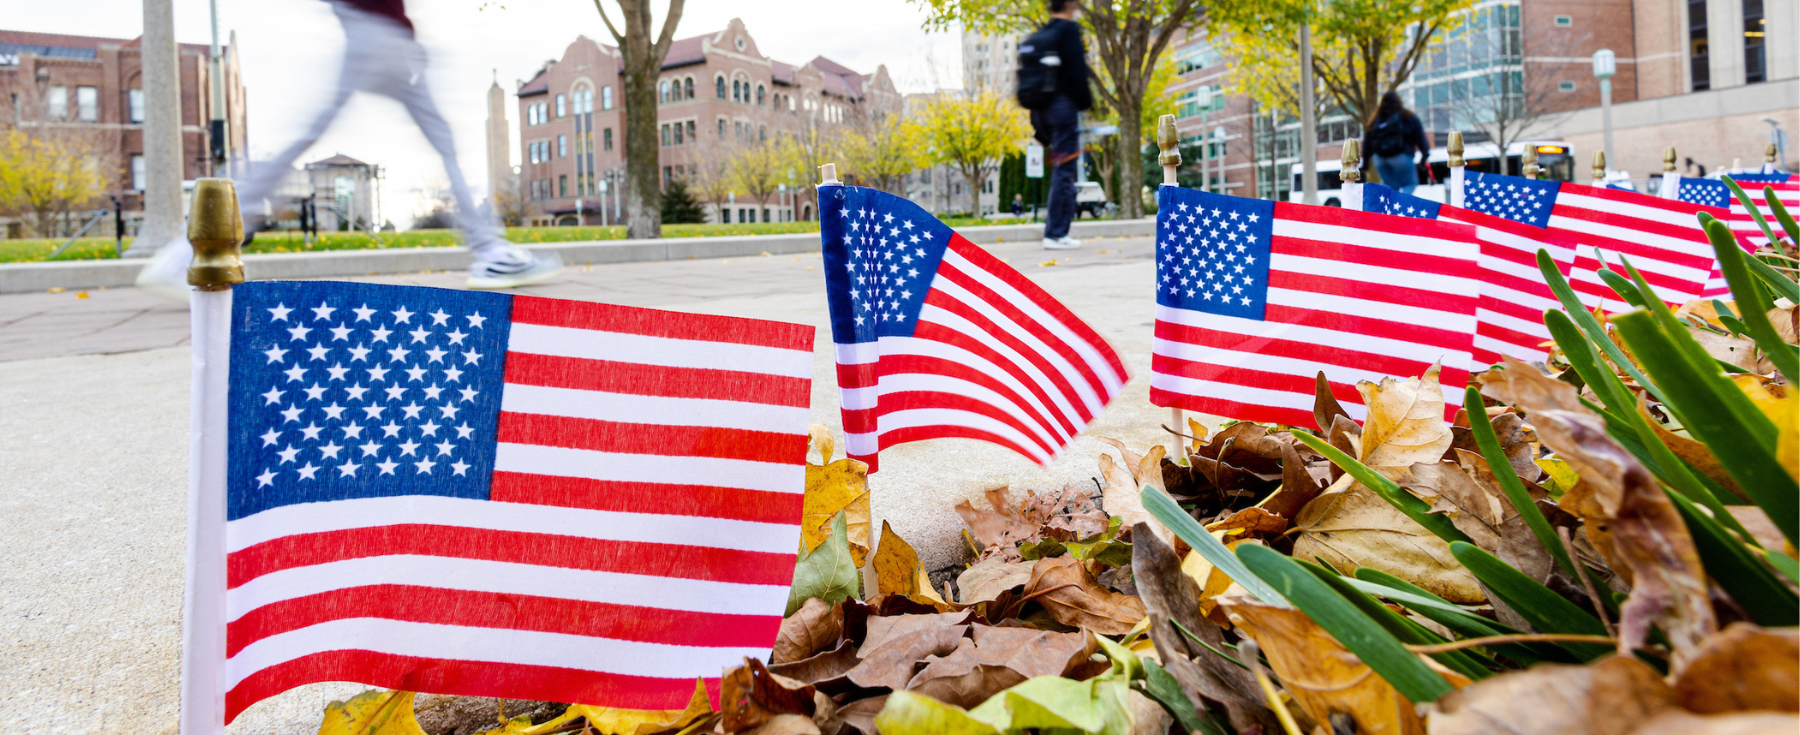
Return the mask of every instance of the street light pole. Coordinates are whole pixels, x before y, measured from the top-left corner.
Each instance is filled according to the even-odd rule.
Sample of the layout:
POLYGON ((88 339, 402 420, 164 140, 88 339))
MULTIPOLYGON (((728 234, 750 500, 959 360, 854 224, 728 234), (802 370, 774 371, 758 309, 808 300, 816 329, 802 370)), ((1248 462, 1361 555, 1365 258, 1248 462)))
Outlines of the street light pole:
POLYGON ((1613 140, 1611 78, 1616 72, 1616 61, 1614 52, 1609 49, 1600 49, 1593 54, 1592 61, 1594 75, 1599 79, 1601 98, 1603 133, 1603 149, 1607 160, 1617 166, 1617 159, 1614 155, 1613 140))
POLYGON ((125 257, 148 257, 166 245, 185 238, 185 218, 182 207, 183 151, 180 114, 179 70, 174 32, 172 0, 143 0, 143 33, 141 41, 142 77, 145 109, 142 134, 145 166, 145 178, 142 202, 144 213, 137 235, 125 257))
POLYGON ((1318 205, 1317 144, 1314 92, 1314 79, 1311 44, 1310 21, 1310 17, 1304 19, 1299 34, 1300 88, 1299 92, 1301 123, 1299 145, 1303 177, 1303 191, 1302 204, 1318 205))
POLYGON ((225 90, 221 54, 218 0, 210 0, 212 35, 210 53, 210 69, 212 100, 212 114, 209 134, 211 146, 212 176, 216 177, 229 176, 230 171, 228 134, 225 112, 225 90))

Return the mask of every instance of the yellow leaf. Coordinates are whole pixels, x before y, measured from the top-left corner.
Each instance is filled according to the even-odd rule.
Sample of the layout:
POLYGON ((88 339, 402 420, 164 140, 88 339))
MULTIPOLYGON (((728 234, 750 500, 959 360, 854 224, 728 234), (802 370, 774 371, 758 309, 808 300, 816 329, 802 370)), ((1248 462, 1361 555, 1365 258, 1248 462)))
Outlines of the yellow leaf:
POLYGON ((371 690, 354 697, 346 702, 334 701, 326 707, 318 735, 424 735, 414 716, 414 692, 371 690))
POLYGON ((874 558, 873 565, 876 574, 877 592, 881 594, 896 594, 910 597, 919 592, 918 580, 921 572, 916 551, 902 538, 892 531, 891 526, 884 520, 880 542, 874 558))
MULTIPOLYGON (((1346 575, 1361 566, 1387 572, 1457 604, 1477 604, 1487 600, 1475 578, 1452 555, 1447 544, 1346 474, 1334 485, 1304 507, 1292 525, 1301 530, 1291 554, 1298 559, 1312 560, 1316 557, 1346 575)), ((1394 479, 1393 470, 1383 471, 1394 479)), ((1400 478, 1403 485, 1411 478, 1400 478)))
POLYGON ((818 426, 812 433, 812 441, 820 453, 822 465, 808 464, 806 471, 806 485, 803 503, 802 536, 802 550, 809 553, 827 538, 832 520, 841 510, 846 516, 847 538, 855 564, 861 568, 870 547, 870 501, 867 488, 867 464, 848 458, 830 461, 834 447, 829 432, 818 426))
MULTIPOLYGON (((1216 598, 1225 593, 1233 585, 1233 580, 1217 568, 1197 552, 1189 551, 1181 566, 1182 571, 1196 581, 1200 587, 1199 605, 1202 615, 1209 615, 1217 605, 1216 598)), ((1224 532, 1217 532, 1212 534, 1222 539, 1224 532)))
POLYGON ((1800 392, 1787 385, 1772 384, 1768 379, 1753 375, 1734 375, 1733 379, 1745 394, 1778 428, 1778 434, 1776 447, 1778 460, 1791 476, 1800 478, 1800 392))
POLYGON ((509 722, 500 732, 504 735, 545 735, 568 732, 568 724, 579 718, 584 719, 589 729, 608 735, 645 735, 683 728, 712 714, 711 702, 702 679, 696 679, 695 691, 685 710, 637 710, 579 705, 572 705, 559 717, 538 725, 531 725, 528 719, 521 717, 509 722))
POLYGON ((1354 718, 1356 732, 1371 735, 1395 735, 1425 732, 1414 705, 1300 610, 1263 605, 1237 597, 1225 605, 1227 611, 1240 630, 1257 641, 1280 681, 1301 707, 1318 722, 1329 722, 1332 714, 1348 714, 1354 718))
POLYGON ((1379 384, 1364 380, 1356 386, 1369 410, 1363 426, 1360 460, 1372 467, 1407 467, 1420 462, 1430 463, 1438 461, 1454 441, 1450 427, 1445 420, 1444 396, 1439 383, 1439 366, 1435 365, 1418 379, 1400 380, 1385 377, 1379 384))
POLYGON ((1560 496, 1565 493, 1580 480, 1579 474, 1574 471, 1564 460, 1555 458, 1539 458, 1534 461, 1549 477, 1543 486, 1554 496, 1560 496))

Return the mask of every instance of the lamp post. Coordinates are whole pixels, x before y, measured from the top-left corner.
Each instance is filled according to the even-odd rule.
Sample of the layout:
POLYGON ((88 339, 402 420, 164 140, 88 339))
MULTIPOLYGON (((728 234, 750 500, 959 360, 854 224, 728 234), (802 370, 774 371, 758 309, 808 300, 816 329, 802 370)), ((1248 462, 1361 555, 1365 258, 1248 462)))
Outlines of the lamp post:
POLYGON ((1599 79, 1601 98, 1603 133, 1603 148, 1607 161, 1618 162, 1613 151, 1612 97, 1611 78, 1616 72, 1616 61, 1614 52, 1609 49, 1600 49, 1592 55, 1593 73, 1599 79))
POLYGON ((1226 161, 1224 149, 1228 134, 1224 126, 1220 125, 1215 127, 1212 134, 1217 151, 1216 159, 1217 163, 1217 178, 1218 184, 1216 193, 1223 194, 1228 193, 1226 185, 1225 174, 1226 161))
POLYGON ((1303 21, 1299 33, 1300 87, 1299 91, 1301 123, 1299 151, 1302 165, 1303 183, 1302 203, 1309 205, 1318 205, 1317 150, 1317 140, 1314 93, 1314 80, 1311 45, 1310 16, 1303 21))
POLYGON ((212 33, 209 62, 212 109, 209 133, 213 173, 213 177, 226 177, 230 176, 229 145, 225 105, 225 90, 219 33, 218 0, 212 0, 210 4, 212 33))

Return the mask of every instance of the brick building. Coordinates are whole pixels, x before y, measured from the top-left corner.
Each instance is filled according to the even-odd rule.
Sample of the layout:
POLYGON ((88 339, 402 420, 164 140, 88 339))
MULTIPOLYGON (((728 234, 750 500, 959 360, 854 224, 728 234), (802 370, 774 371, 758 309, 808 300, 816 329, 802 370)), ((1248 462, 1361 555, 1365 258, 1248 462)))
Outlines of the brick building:
MULTIPOLYGON (((143 96, 142 98, 140 39, 120 39, 0 30, 0 127, 15 126, 30 133, 65 136, 94 150, 109 193, 122 199, 129 224, 134 210, 141 212, 143 96)), ((214 174, 210 156, 209 125, 213 115, 208 45, 180 43, 178 57, 180 83, 184 181, 214 174)), ((246 160, 247 142, 245 95, 233 35, 231 44, 222 47, 229 157, 236 165, 246 160)))
MULTIPOLYGON (((764 56, 740 19, 734 19, 719 31, 673 41, 658 80, 660 170, 663 183, 676 178, 691 179, 702 161, 730 155, 732 148, 757 145, 779 136, 800 134, 811 128, 855 126, 901 110, 901 98, 884 66, 869 74, 861 74, 821 56, 798 66, 764 56)), ((624 172, 623 83, 619 50, 581 36, 517 89, 521 153, 519 185, 527 201, 528 225, 617 223, 623 209, 620 195, 624 172)), ((731 192, 723 202, 707 202, 709 222, 811 220, 814 204, 802 194, 812 172, 795 172, 794 184, 765 203, 752 201, 742 192, 731 192)))

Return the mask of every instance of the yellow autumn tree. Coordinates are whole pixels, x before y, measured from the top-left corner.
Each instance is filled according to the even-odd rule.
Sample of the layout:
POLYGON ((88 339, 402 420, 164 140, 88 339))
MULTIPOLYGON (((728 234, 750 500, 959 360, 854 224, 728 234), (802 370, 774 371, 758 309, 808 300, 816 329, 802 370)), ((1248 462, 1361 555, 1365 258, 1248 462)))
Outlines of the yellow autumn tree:
POLYGON ((765 140, 739 147, 731 159, 730 176, 735 188, 757 202, 760 210, 765 208, 770 200, 787 181, 789 153, 783 149, 789 144, 786 138, 779 136, 773 139, 765 140))
POLYGON ((888 114, 880 120, 845 134, 841 142, 841 155, 848 173, 855 175, 862 184, 892 193, 904 176, 930 164, 926 131, 915 121, 888 114))
POLYGON ((942 93, 924 103, 919 111, 918 118, 932 163, 951 165, 962 174, 974 201, 978 201, 979 193, 988 178, 996 173, 1003 158, 1021 150, 1030 132, 1025 112, 1010 100, 986 90, 974 93, 942 93))
POLYGON ((99 165, 98 151, 91 141, 82 137, 30 133, 17 129, 0 131, 0 209, 20 213, 30 213, 40 236, 48 238, 53 235, 56 216, 103 195, 107 186, 107 177, 99 165))

